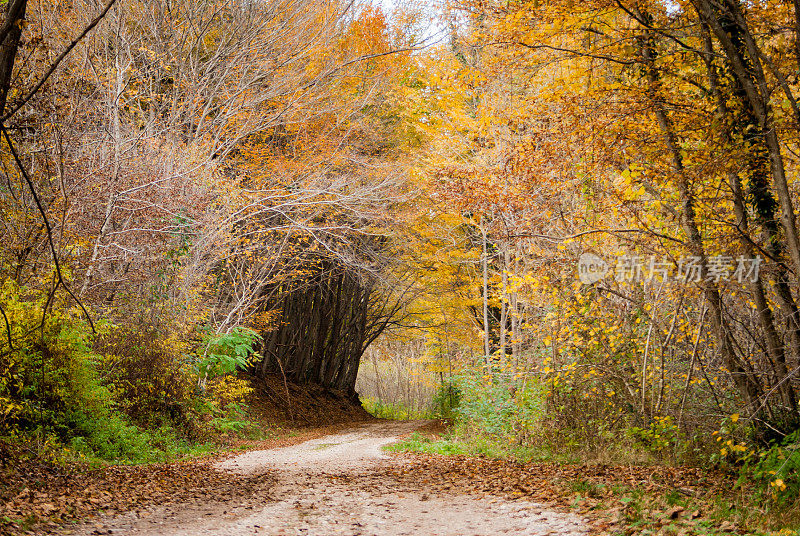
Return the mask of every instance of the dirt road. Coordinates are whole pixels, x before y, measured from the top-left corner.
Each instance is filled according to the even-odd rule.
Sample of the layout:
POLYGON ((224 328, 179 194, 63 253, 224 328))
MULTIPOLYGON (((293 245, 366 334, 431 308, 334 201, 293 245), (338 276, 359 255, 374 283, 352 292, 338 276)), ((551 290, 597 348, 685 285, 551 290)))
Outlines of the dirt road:
POLYGON ((520 501, 489 500, 460 495, 439 495, 424 490, 424 486, 407 489, 382 480, 373 471, 383 464, 401 463, 382 453, 382 447, 420 426, 419 422, 367 423, 348 431, 284 448, 247 452, 218 463, 215 470, 276 479, 267 496, 254 496, 242 501, 208 502, 201 497, 190 503, 158 507, 101 520, 77 530, 73 534, 125 534, 151 536, 240 535, 295 535, 408 536, 577 535, 585 534, 588 529, 581 517, 549 510, 541 505, 520 501))

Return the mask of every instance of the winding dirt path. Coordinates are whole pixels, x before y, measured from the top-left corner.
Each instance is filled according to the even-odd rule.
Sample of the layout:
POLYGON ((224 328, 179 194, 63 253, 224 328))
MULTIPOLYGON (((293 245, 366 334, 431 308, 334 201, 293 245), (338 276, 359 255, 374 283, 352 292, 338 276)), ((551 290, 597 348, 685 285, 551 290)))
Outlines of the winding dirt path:
POLYGON ((366 423, 345 432, 278 449, 250 451, 218 463, 214 468, 250 476, 259 475, 276 480, 267 494, 224 502, 205 502, 201 496, 192 502, 148 509, 102 520, 75 533, 80 534, 124 534, 150 536, 241 535, 293 535, 408 536, 583 535, 589 531, 585 522, 579 516, 552 511, 539 504, 521 501, 488 500, 461 495, 439 495, 419 489, 404 489, 373 474, 380 465, 400 462, 382 453, 381 448, 424 424, 420 422, 366 423))

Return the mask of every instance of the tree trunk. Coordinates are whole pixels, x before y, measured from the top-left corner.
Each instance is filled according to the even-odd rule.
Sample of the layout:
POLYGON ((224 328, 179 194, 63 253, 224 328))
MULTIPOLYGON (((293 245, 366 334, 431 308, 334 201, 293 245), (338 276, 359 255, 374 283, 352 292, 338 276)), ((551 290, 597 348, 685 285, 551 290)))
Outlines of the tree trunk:
MULTIPOLYGON (((751 185, 751 195, 757 220, 764 230, 766 247, 769 252, 779 258, 781 254, 779 230, 775 224, 774 213, 775 203, 763 178, 764 164, 751 161, 758 158, 759 151, 753 151, 749 144, 744 147, 750 161, 748 167, 751 185)), ((777 369, 777 378, 772 382, 776 384, 788 376, 785 353, 782 342, 775 326, 774 318, 761 279, 748 281, 748 289, 754 301, 770 358, 777 369)), ((727 177, 732 192, 734 209, 741 246, 748 256, 755 257, 757 253, 752 243, 747 237, 749 233, 749 222, 740 177, 735 173, 730 172, 727 177)), ((702 27, 705 49, 704 60, 709 80, 709 85, 715 98, 718 113, 726 119, 730 119, 730 114, 725 97, 722 93, 713 61, 713 47, 707 30, 702 27)), ((780 265, 776 268, 775 287, 778 298, 789 319, 790 325, 796 323, 797 309, 790 291, 784 270, 780 265)), ((790 383, 784 382, 780 391, 785 405, 793 412, 797 412, 797 401, 790 383)), ((729 124, 742 133, 743 139, 747 140, 748 127, 755 122, 746 120, 753 117, 748 113, 752 107, 746 106, 743 112, 745 124, 737 126, 738 122, 731 120, 729 124)), ((790 336, 794 353, 798 355, 798 338, 797 329, 790 328, 790 336)), ((724 140, 729 144, 733 143, 729 130, 724 130, 724 140)))
MULTIPOLYGON (((701 266, 707 266, 707 257, 697 223, 694 205, 694 197, 672 127, 661 96, 659 74, 655 65, 654 35, 649 30, 644 38, 640 38, 640 50, 646 73, 648 84, 647 92, 654 109, 661 134, 669 155, 682 201, 681 224, 688 240, 691 253, 700 259, 701 266)), ((703 281, 701 285, 710 310, 712 325, 716 334, 722 359, 741 395, 751 410, 755 410, 760 394, 759 385, 744 368, 736 355, 728 326, 723 313, 723 304, 717 286, 711 281, 703 281)))
POLYGON ((758 122, 760 134, 767 150, 773 181, 781 207, 781 223, 786 235, 786 248, 793 262, 795 274, 800 274, 800 244, 796 223, 796 217, 785 171, 780 145, 769 104, 770 92, 763 69, 758 47, 749 30, 739 4, 733 0, 723 3, 713 3, 708 0, 695 0, 694 4, 703 22, 707 23, 721 45, 730 70, 741 88, 743 96, 758 122))
POLYGON ((5 112, 8 94, 13 76, 13 70, 22 32, 22 23, 25 19, 27 0, 10 0, 7 4, 4 23, 0 33, 0 116, 5 112))
POLYGON ((491 357, 490 330, 488 311, 488 258, 487 235, 485 225, 482 219, 480 228, 482 237, 482 255, 481 259, 482 267, 482 297, 483 317, 484 339, 484 353, 487 366, 490 362, 491 357))

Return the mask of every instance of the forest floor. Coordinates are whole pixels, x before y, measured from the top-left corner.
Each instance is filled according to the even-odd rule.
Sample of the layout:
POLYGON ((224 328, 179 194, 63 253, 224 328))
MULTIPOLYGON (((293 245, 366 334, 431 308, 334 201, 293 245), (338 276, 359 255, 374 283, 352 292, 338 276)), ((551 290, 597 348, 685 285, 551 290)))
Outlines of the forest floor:
MULTIPOLYGON (((201 535, 206 534, 247 535, 403 535, 578 535, 590 532, 590 523, 581 516, 566 510, 516 497, 470 493, 458 489, 458 483, 444 484, 439 477, 448 473, 411 455, 390 456, 382 453, 382 447, 417 429, 436 425, 430 422, 372 421, 293 445, 263 450, 252 450, 201 466, 207 477, 177 497, 164 497, 164 501, 99 515, 91 521, 58 529, 57 534, 89 535, 96 534, 167 535, 201 535)), ((196 464, 187 466, 188 471, 197 472, 196 464)), ((460 475, 459 480, 470 483, 469 477, 460 475)))
POLYGON ((764 517, 759 509, 737 508, 732 477, 694 467, 593 463, 520 462, 481 455, 411 453, 404 444, 416 441, 437 444, 449 435, 440 421, 385 421, 369 416, 357 401, 339 393, 305 390, 271 377, 260 385, 251 405, 257 425, 269 433, 260 441, 231 437, 218 447, 226 452, 164 463, 92 465, 48 461, 20 444, 5 452, 0 441, 0 536, 25 534, 238 535, 443 535, 634 535, 752 534, 747 517, 764 517), (406 438, 393 449, 403 452, 388 454, 382 447, 406 438))

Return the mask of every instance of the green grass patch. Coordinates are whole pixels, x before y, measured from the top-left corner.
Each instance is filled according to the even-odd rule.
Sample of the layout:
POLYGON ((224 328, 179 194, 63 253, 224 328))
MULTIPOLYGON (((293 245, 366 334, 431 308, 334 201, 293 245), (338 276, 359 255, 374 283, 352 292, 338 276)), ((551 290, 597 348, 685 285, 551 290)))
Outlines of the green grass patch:
POLYGON ((385 451, 394 452, 414 452, 430 454, 449 455, 459 455, 468 454, 468 450, 462 443, 448 439, 439 439, 435 440, 431 438, 415 432, 408 437, 395 443, 383 447, 385 451))
POLYGON ((412 452, 447 455, 457 455, 484 456, 497 459, 512 460, 524 463, 534 462, 579 463, 580 459, 577 455, 567 450, 559 452, 546 444, 540 445, 523 445, 505 440, 496 436, 474 432, 465 432, 462 427, 458 425, 441 438, 434 439, 415 432, 407 438, 383 448, 392 452, 412 452))
POLYGON ((362 405, 367 412, 378 418, 394 420, 414 420, 431 419, 437 417, 435 413, 429 409, 417 409, 411 408, 400 402, 389 403, 373 398, 363 398, 361 401, 362 405))

